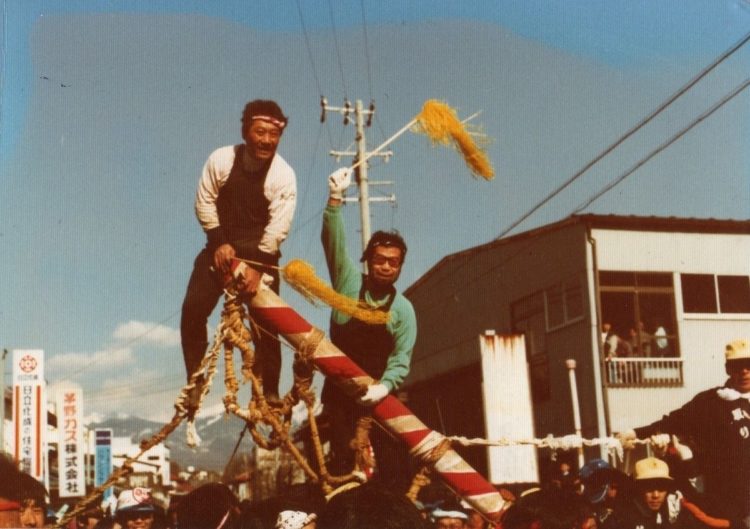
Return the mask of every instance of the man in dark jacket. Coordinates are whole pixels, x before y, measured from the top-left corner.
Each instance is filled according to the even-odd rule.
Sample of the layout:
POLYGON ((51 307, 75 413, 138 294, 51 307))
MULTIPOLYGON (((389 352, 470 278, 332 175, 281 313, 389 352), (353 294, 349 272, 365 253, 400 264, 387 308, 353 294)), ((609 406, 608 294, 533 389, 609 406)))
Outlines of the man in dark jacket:
POLYGON ((710 389, 697 394, 691 401, 652 424, 622 433, 619 437, 625 446, 635 438, 644 438, 661 433, 667 433, 694 440, 696 447, 696 463, 705 481, 705 503, 702 507, 711 516, 729 520, 733 528, 750 528, 750 340, 740 339, 727 344, 725 352, 725 370, 729 377, 724 386, 710 389))

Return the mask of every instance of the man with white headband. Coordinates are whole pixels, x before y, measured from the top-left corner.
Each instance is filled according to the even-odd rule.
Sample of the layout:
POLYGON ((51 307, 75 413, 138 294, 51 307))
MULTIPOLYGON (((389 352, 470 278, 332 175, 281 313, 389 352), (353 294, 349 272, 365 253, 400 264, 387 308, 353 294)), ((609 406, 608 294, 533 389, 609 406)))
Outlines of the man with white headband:
MULTIPOLYGON (((249 261, 250 267, 243 281, 244 294, 253 296, 262 281, 278 293, 279 277, 277 267, 280 256, 280 246, 289 233, 296 204, 296 173, 276 151, 288 120, 277 103, 270 100, 253 100, 246 105, 243 112, 241 133, 244 143, 219 148, 210 155, 202 171, 195 200, 195 213, 207 237, 207 244, 196 258, 182 307, 181 328, 182 347, 188 378, 198 368, 207 348, 207 321, 223 292, 223 278, 229 273, 232 259, 237 258, 249 261)), ((256 355, 254 373, 262 379, 264 396, 272 403, 278 402, 278 386, 281 361, 280 344, 276 338, 262 331, 254 338, 256 355)), ((194 415, 201 379, 188 404, 190 416, 194 415)))

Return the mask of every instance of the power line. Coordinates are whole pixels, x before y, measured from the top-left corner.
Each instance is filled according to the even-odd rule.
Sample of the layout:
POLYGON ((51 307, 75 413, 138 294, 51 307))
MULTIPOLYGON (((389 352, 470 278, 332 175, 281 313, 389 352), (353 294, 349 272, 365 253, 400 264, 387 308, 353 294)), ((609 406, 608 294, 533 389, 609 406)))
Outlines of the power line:
MULTIPOLYGON (((140 340, 173 318, 182 311, 180 308, 142 333, 134 337, 122 344, 118 345, 118 348, 124 348, 140 340)), ((103 355, 101 358, 92 360, 90 363, 68 375, 60 380, 63 381, 71 380, 75 376, 87 370, 105 358, 103 355)))
POLYGON ((588 163, 520 217, 501 232, 495 239, 500 239, 506 235, 581 176, 593 166, 619 146, 658 115, 720 64, 750 40, 750 33, 747 33, 743 38, 716 59, 663 103, 588 163))
POLYGON ((340 51, 340 47, 338 41, 336 28, 334 20, 333 8, 330 0, 328 0, 329 13, 334 40, 335 47, 338 61, 338 65, 342 81, 342 84, 344 92, 344 97, 348 100, 348 92, 344 72, 342 59, 340 51))
POLYGON ((728 102, 739 94, 750 85, 750 77, 731 92, 668 140, 660 145, 650 153, 622 175, 595 194, 584 203, 575 209, 572 213, 579 213, 604 194, 616 186, 655 156, 667 148, 693 128, 699 124, 728 102))
POLYGON ((300 1, 296 0, 296 4, 305 41, 308 54, 308 58, 312 66, 313 74, 316 84, 318 90, 318 94, 322 96, 323 92, 321 86, 321 84, 317 75, 317 71, 311 49, 309 38, 301 8, 300 1))
POLYGON ((360 0, 361 13, 362 17, 362 22, 364 41, 364 45, 365 55, 367 67, 367 75, 369 92, 371 101, 373 98, 373 94, 372 81, 370 60, 368 38, 364 4, 364 0, 360 0))
MULTIPOLYGON (((623 175, 590 198, 586 203, 576 208, 572 213, 577 213, 581 211, 595 200, 621 182, 652 158, 675 142, 689 131, 747 88, 750 84, 750 77, 695 119, 688 125, 641 160, 623 175)), ((463 284, 467 285, 482 280, 487 276, 496 277, 495 271, 528 250, 528 244, 532 243, 527 240, 527 246, 522 246, 515 252, 489 267, 479 274, 466 278, 463 284)), ((458 265, 450 276, 445 276, 444 280, 455 279, 457 271, 467 267, 472 262, 468 259, 458 265)), ((451 298, 452 294, 448 294, 435 300, 431 307, 437 309, 442 307, 445 302, 451 298)), ((439 289, 440 284, 433 285, 433 289, 439 289)))

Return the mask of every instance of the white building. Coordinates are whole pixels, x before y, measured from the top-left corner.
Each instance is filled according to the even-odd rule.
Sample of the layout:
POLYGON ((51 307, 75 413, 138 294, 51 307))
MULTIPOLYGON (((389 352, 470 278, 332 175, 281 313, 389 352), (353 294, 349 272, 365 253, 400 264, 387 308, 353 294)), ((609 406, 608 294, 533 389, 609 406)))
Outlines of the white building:
MULTIPOLYGON (((145 475, 149 474, 153 475, 153 481, 150 483, 131 483, 132 486, 142 486, 147 487, 157 483, 166 486, 171 485, 170 474, 170 451, 163 443, 155 446, 144 453, 132 466, 134 475, 145 475)), ((112 457, 114 468, 120 468, 127 458, 136 456, 140 451, 140 447, 137 443, 133 443, 129 437, 112 437, 112 457)), ((95 453, 92 450, 88 453, 95 453)))
MULTIPOLYGON (((594 438, 650 422, 689 400, 697 392, 725 381, 723 354, 725 343, 739 337, 750 337, 750 221, 582 215, 447 256, 404 292, 415 306, 419 328, 411 371, 404 388, 411 408, 431 427, 450 435, 485 436, 481 390, 483 382, 479 362, 479 336, 489 329, 501 334, 524 334, 537 436, 574 434, 571 394, 565 359, 576 360, 583 437, 594 438), (605 322, 625 342, 618 358, 608 353, 600 332, 605 322)), ((464 457, 479 470, 485 469, 484 452, 470 452, 464 457)))

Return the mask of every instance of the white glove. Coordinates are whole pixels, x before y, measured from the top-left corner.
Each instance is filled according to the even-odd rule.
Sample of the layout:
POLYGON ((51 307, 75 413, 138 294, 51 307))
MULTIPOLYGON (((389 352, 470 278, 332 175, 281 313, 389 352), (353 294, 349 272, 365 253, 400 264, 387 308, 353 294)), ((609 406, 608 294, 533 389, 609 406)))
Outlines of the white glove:
POLYGON ((366 392, 362 397, 358 398, 358 402, 363 405, 372 406, 383 400, 389 393, 388 387, 381 383, 374 383, 376 384, 369 385, 366 392))
POLYGON ((693 458, 693 453, 691 449, 687 446, 679 442, 678 437, 673 435, 672 438, 672 443, 680 459, 684 461, 689 460, 693 458))
POLYGON ((622 447, 626 449, 631 449, 635 447, 635 443, 634 442, 637 438, 635 431, 631 429, 615 434, 615 438, 620 442, 622 447))
POLYGON ((338 169, 329 175, 328 179, 329 193, 330 198, 342 200, 344 191, 348 188, 351 183, 351 176, 352 172, 350 168, 346 167, 338 169))
POLYGON ((665 455, 672 437, 668 434, 655 434, 650 437, 650 444, 652 448, 658 457, 662 457, 665 455))

